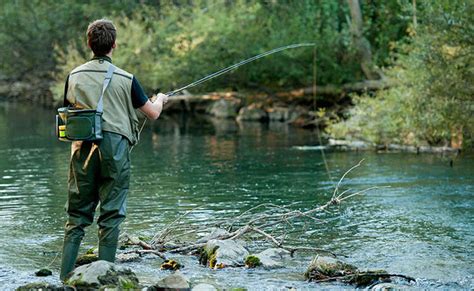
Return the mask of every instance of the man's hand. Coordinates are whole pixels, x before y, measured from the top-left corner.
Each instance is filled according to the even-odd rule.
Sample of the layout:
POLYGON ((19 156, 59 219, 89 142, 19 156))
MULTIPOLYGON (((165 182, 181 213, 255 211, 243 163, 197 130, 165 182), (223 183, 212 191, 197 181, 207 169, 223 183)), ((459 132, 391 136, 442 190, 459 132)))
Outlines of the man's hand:
POLYGON ((164 104, 166 104, 168 101, 168 97, 167 95, 162 93, 158 93, 158 95, 156 95, 156 100, 160 102, 160 101, 164 104))
POLYGON ((167 103, 168 101, 168 97, 166 94, 158 93, 158 94, 151 97, 143 106, 139 108, 149 119, 157 119, 160 115, 162 111, 163 107, 163 105, 167 103))
POLYGON ((166 104, 168 101, 168 97, 167 95, 162 93, 158 93, 157 95, 153 95, 150 99, 151 102, 154 103, 159 99, 161 99, 163 104, 166 104))

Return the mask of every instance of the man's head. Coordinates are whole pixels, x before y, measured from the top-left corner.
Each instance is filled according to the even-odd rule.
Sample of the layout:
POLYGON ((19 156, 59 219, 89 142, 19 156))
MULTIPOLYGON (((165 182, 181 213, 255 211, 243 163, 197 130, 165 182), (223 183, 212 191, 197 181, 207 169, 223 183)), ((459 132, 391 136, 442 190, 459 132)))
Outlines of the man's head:
POLYGON ((89 24, 87 31, 87 41, 88 45, 96 56, 103 56, 109 53, 115 46, 116 35, 116 31, 115 27, 111 21, 106 19, 99 19, 89 24))

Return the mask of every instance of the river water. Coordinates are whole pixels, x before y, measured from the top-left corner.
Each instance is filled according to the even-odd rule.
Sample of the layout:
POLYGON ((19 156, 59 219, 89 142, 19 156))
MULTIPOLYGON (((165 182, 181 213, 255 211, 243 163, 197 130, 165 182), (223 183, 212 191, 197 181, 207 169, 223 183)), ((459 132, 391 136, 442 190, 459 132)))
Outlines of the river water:
MULTIPOLYGON (((232 121, 214 120, 202 117, 165 117, 144 130, 140 142, 132 154, 132 180, 128 203, 128 216, 121 229, 131 234, 151 237, 162 227, 190 209, 200 208, 186 218, 191 223, 209 222, 215 217, 234 217, 240 212, 259 204, 269 202, 302 210, 324 203, 331 197, 333 182, 358 161, 365 159, 363 165, 346 178, 342 188, 362 189, 373 186, 388 186, 351 199, 339 206, 338 216, 331 214, 326 224, 314 226, 304 234, 290 239, 304 245, 321 247, 343 255, 345 260, 363 269, 381 269, 418 278, 415 287, 474 289, 474 155, 466 154, 457 157, 436 155, 418 155, 406 153, 326 152, 329 174, 325 169, 321 152, 312 146, 317 145, 317 137, 312 131, 295 129, 279 123, 266 124, 237 124, 232 121), (448 163, 454 158, 453 168, 448 163)), ((28 282, 43 281, 58 284, 59 258, 54 260, 60 249, 65 218, 66 185, 69 145, 55 140, 53 121, 54 112, 24 105, 0 104, 0 288, 10 290, 28 282), (49 265, 55 275, 41 280, 33 276, 35 271, 49 265)), ((302 274, 313 255, 309 253, 299 253, 286 269, 273 271, 236 269, 212 271, 198 265, 196 258, 176 256, 186 266, 182 271, 193 283, 209 282, 222 288, 243 287, 251 290, 295 288, 304 290, 325 287, 344 287, 340 285, 318 285, 303 281, 302 274)), ((149 283, 169 274, 159 270, 160 261, 148 258, 140 263, 130 263, 142 282, 149 283)), ((97 227, 92 225, 85 238, 82 250, 95 246, 97 227)))

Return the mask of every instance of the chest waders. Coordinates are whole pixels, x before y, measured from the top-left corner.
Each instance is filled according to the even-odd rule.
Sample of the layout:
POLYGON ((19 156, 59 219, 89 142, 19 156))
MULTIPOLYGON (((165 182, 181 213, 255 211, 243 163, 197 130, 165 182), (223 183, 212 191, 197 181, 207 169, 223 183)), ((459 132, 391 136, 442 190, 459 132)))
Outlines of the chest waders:
MULTIPOLYGON (((68 183, 68 199, 66 205, 66 210, 68 218, 66 223, 62 256, 60 279, 64 281, 69 273, 74 269, 80 245, 85 233, 85 228, 93 223, 94 214, 98 204, 100 213, 97 221, 99 228, 98 235, 99 259, 114 262, 119 234, 119 225, 126 217, 126 200, 129 186, 130 174, 129 141, 122 135, 115 133, 103 131, 101 141, 76 141, 72 143, 68 183)), ((107 88, 104 80, 103 88, 107 88)))

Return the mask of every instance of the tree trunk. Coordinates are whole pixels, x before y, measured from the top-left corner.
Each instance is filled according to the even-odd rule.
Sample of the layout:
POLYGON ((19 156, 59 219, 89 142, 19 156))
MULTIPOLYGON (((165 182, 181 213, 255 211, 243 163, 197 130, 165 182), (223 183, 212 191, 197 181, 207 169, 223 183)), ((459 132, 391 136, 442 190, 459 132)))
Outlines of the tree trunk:
POLYGON ((351 16, 351 31, 353 42, 355 46, 357 51, 357 55, 360 60, 361 69, 368 80, 373 80, 378 79, 381 77, 379 73, 375 72, 374 67, 372 63, 372 58, 371 47, 369 42, 363 35, 363 24, 361 11, 360 7, 359 0, 348 0, 351 16))

